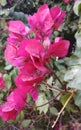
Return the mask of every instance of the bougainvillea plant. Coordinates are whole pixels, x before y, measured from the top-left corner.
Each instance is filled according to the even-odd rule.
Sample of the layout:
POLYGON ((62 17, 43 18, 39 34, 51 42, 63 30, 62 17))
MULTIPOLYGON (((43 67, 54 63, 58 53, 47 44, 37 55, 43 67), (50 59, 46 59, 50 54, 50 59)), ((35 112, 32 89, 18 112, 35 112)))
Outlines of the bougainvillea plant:
POLYGON ((10 21, 8 24, 9 38, 8 36, 7 42, 7 46, 5 52, 5 57, 8 62, 9 62, 14 66, 18 67, 18 74, 14 81, 16 85, 16 87, 7 98, 7 99, 6 103, 2 104, 0 108, 0 115, 3 119, 4 120, 11 120, 16 118, 17 116, 25 106, 26 104, 26 100, 28 92, 31 96, 32 96, 33 100, 37 100, 39 93, 38 95, 38 90, 40 86, 40 84, 38 83, 45 81, 45 79, 48 75, 52 73, 50 66, 50 61, 52 57, 56 57, 63 58, 67 55, 70 44, 71 43, 67 40, 62 39, 62 37, 56 37, 54 41, 51 40, 50 37, 51 36, 53 31, 58 30, 59 26, 62 24, 65 14, 65 12, 61 11, 62 10, 58 7, 57 6, 50 9, 48 7, 45 3, 44 5, 39 8, 37 12, 32 17, 31 14, 28 18, 28 22, 30 26, 30 28, 26 26, 23 22, 19 21, 10 21), (31 38, 32 33, 34 33, 35 37, 31 38))
MULTIPOLYGON (((55 117, 51 119, 53 121, 50 121, 51 129, 55 127, 55 129, 59 129, 58 122, 63 114, 67 115, 67 111, 73 113, 78 112, 78 107, 80 110, 81 104, 79 100, 78 100, 81 96, 81 82, 80 78, 81 74, 81 60, 80 56, 81 52, 80 37, 81 30, 80 28, 81 24, 79 19, 79 29, 76 33, 75 36, 77 44, 76 45, 75 52, 68 57, 68 55, 72 45, 71 44, 72 39, 66 38, 65 33, 67 26, 67 22, 70 19, 67 11, 61 9, 60 6, 56 5, 50 8, 47 4, 42 4, 33 15, 28 15, 26 23, 20 20, 9 20, 7 23, 8 37, 7 35, 6 47, 1 48, 4 50, 4 57, 6 66, 5 71, 0 73, 0 88, 5 94, 5 90, 8 89, 8 93, 2 98, 6 99, 0 104, 0 116, 3 121, 9 121, 18 119, 19 115, 21 115, 23 111, 30 108, 38 110, 40 114, 44 113, 45 115, 49 110, 53 114, 54 112, 55 117), (52 101, 57 101, 50 108, 52 101), (12 83, 8 82, 12 80, 12 83), (13 75, 14 72, 14 77, 13 75), (66 112, 65 110, 66 107, 66 112)), ((73 0, 74 8, 72 4, 72 6, 75 14, 79 17, 81 14, 81 1, 76 0, 75 4, 73 0)), ((67 9, 71 1, 67 0, 63 0, 65 6, 66 3, 67 9)), ((74 29, 74 34, 76 29, 72 24, 72 29, 74 29)), ((77 21, 78 17, 74 16, 74 20, 77 21)), ((62 126, 66 122, 62 120, 62 126)), ((71 113, 69 118, 73 118, 72 117, 71 113)), ((71 31, 67 31, 67 35, 68 33, 71 31)), ((5 30, 2 32, 5 33, 5 30)), ((74 129, 74 127, 70 124, 74 129)), ((71 19, 70 22, 71 24, 71 19)), ((49 117, 44 117, 47 118, 49 117)))

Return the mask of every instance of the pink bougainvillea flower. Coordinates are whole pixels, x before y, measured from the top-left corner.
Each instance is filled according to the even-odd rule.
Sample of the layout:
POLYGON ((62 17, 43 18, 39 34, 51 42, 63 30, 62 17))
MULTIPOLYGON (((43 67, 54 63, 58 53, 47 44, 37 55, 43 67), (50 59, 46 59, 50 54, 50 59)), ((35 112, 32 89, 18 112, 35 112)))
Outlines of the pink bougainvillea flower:
POLYGON ((66 14, 66 12, 65 11, 61 11, 61 10, 57 5, 56 7, 52 7, 50 11, 54 24, 53 23, 53 28, 56 30, 58 30, 59 26, 61 25, 66 14))
POLYGON ((12 33, 10 33, 8 38, 7 39, 7 44, 12 44, 17 46, 18 47, 23 39, 23 36, 18 34, 12 33))
MULTIPOLYGON (((18 48, 15 47, 15 45, 12 44, 9 44, 7 45, 4 55, 5 55, 5 59, 14 66, 20 67, 21 65, 23 65, 24 62, 26 58, 27 59, 24 55, 24 53, 23 53, 23 55, 21 56, 21 55, 19 55, 22 52, 18 53, 18 48)), ((24 51, 23 51, 24 52, 24 51)))
POLYGON ((20 45, 18 49, 18 53, 17 51, 18 55, 19 56, 23 56, 27 58, 25 59, 29 59, 29 57, 30 57, 28 52, 25 50, 27 49, 25 49, 28 43, 28 42, 25 41, 27 40, 23 40, 20 45))
POLYGON ((5 53, 5 56, 6 60, 12 64, 13 64, 14 59, 17 57, 17 48, 13 45, 7 45, 6 49, 4 55, 5 53))
POLYGON ((11 120, 15 120, 17 116, 21 111, 26 104, 25 102, 28 91, 29 92, 33 99, 33 100, 37 100, 38 96, 38 92, 37 88, 30 86, 28 86, 28 89, 26 89, 23 87, 25 90, 22 89, 22 90, 18 88, 13 91, 7 98, 7 102, 0 106, 0 115, 2 118, 2 119, 6 121, 11 120), (30 89, 29 90, 29 91, 26 90, 30 89))
POLYGON ((7 98, 8 103, 9 102, 13 102, 12 103, 14 102, 15 106, 15 108, 17 111, 21 111, 25 105, 26 104, 25 101, 27 96, 25 91, 22 89, 16 88, 7 98))
POLYGON ((18 89, 15 89, 7 98, 7 102, 4 104, 0 106, 0 115, 2 118, 2 119, 6 121, 11 120, 15 120, 17 116, 23 108, 25 105, 25 101, 24 101, 26 96, 25 93, 22 93, 24 92, 18 89))
POLYGON ((31 31, 30 30, 27 26, 24 26, 26 25, 22 22, 18 20, 16 21, 13 20, 9 22, 8 25, 9 37, 7 39, 7 44, 11 44, 16 45, 14 46, 18 48, 24 38, 29 35, 31 31))
MULTIPOLYGON (((55 38, 55 42, 51 42, 50 36, 55 28, 56 31, 62 23, 65 15, 65 14, 64 10, 63 13, 59 7, 54 7, 50 9, 48 7, 45 3, 44 5, 39 8, 37 12, 32 17, 31 14, 28 18, 28 21, 31 28, 30 30, 23 22, 19 21, 20 20, 14 21, 14 20, 9 22, 8 27, 9 32, 9 36, 7 40, 7 46, 5 52, 5 56, 6 60, 12 64, 14 66, 18 67, 18 74, 14 81, 17 87, 18 88, 14 89, 8 97, 6 103, 0 106, 0 116, 1 116, 3 120, 7 121, 8 120, 16 119, 16 117, 26 105, 26 99, 28 94, 30 94, 34 101, 36 101, 38 97, 38 88, 41 86, 38 84, 44 80, 44 76, 48 75, 50 72, 47 67, 50 60, 51 56, 58 57, 62 58, 66 56, 68 52, 69 46, 70 44, 68 40, 64 40, 60 37, 55 38), (31 29, 35 34, 35 38, 31 38, 31 29)), ((2 81, 1 84, 3 83, 2 81)))
POLYGON ((19 72, 23 74, 24 75, 28 75, 30 77, 29 75, 35 76, 33 75, 35 74, 37 70, 35 66, 34 66, 32 61, 27 61, 29 62, 25 62, 23 66, 20 68, 19 72))
POLYGON ((9 27, 8 28, 9 32, 17 34, 24 36, 26 36, 26 33, 27 35, 30 31, 31 30, 27 27, 25 25, 23 22, 18 20, 19 21, 15 20, 17 21, 13 20, 8 23, 9 27))
POLYGON ((67 55, 70 44, 71 43, 67 40, 62 40, 62 38, 60 37, 58 37, 54 40, 56 41, 52 44, 51 45, 48 50, 48 52, 47 52, 49 56, 53 56, 62 58, 66 56, 67 55))
POLYGON ((35 13, 32 17, 31 14, 28 18, 28 22, 31 28, 34 32, 36 34, 37 38, 41 38, 40 39, 51 35, 53 28, 55 29, 59 29, 57 28, 62 24, 64 16, 65 16, 65 12, 62 12, 59 7, 53 7, 51 10, 47 7, 49 6, 45 4, 43 5, 38 9, 37 13, 35 13))
POLYGON ((30 89, 29 93, 32 97, 35 102, 38 98, 39 93, 38 95, 38 89, 36 87, 32 87, 32 89, 30 89))
POLYGON ((14 46, 18 48, 22 41, 22 40, 26 37, 21 34, 23 33, 20 34, 11 32, 10 31, 9 36, 7 39, 7 44, 8 44, 16 45, 14 46))
MULTIPOLYGON (((16 41, 12 41, 14 40, 9 38, 8 41, 9 39, 8 44, 5 51, 5 56, 6 60, 12 64, 14 66, 21 67, 19 66, 23 65, 24 61, 28 59, 29 59, 29 55, 25 49, 26 44, 24 42, 23 45, 21 41, 21 43, 22 44, 18 45, 12 43, 16 41)), ((16 43, 18 44, 18 42, 16 43)))
POLYGON ((11 120, 15 120, 18 114, 19 114, 26 104, 25 102, 27 95, 26 90, 25 92, 22 88, 22 90, 18 88, 16 88, 7 98, 7 102, 4 104, 0 106, 0 115, 2 118, 2 119, 6 121, 11 120))
POLYGON ((17 110, 15 108, 15 103, 13 102, 14 103, 10 102, 6 102, 6 103, 0 106, 0 116, 1 116, 3 120, 7 121, 8 120, 15 120, 18 114, 17 110))
POLYGON ((38 57, 41 55, 41 57, 42 59, 45 52, 45 49, 44 48, 41 44, 39 40, 35 39, 29 39, 22 42, 27 43, 26 46, 25 50, 31 55, 38 57))
POLYGON ((35 67, 39 70, 43 72, 47 72, 47 70, 45 66, 44 65, 44 61, 45 63, 44 58, 46 51, 43 46, 44 45, 41 45, 40 41, 36 39, 30 39, 25 41, 26 42, 27 42, 26 48, 25 48, 28 53, 30 54, 31 60, 32 60, 35 67))
MULTIPOLYGON (((9 38, 8 39, 10 38, 10 39, 14 40, 15 42, 18 42, 17 45, 20 45, 18 43, 20 43, 27 36, 30 34, 30 29, 28 27, 26 27, 26 31, 24 32, 24 35, 22 31, 20 32, 13 31, 13 28, 12 31, 9 31, 9 38)), ((9 40, 7 40, 7 44, 9 42, 9 40)), ((13 43, 16 44, 16 43, 13 43)), ((15 21, 16 22, 16 21, 15 21)), ((18 30, 17 30, 18 31, 18 30)))
POLYGON ((24 63, 30 60, 30 56, 29 53, 27 53, 26 49, 25 51, 26 43, 22 41, 20 45, 17 49, 17 56, 14 60, 13 65, 19 67, 23 66, 23 64, 26 64, 24 63))
POLYGON ((38 9, 37 13, 35 13, 32 17, 31 14, 28 18, 28 21, 31 28, 35 33, 38 38, 44 37, 45 36, 49 36, 51 34, 52 30, 51 29, 53 25, 53 21, 51 16, 50 11, 47 5, 46 4, 42 6, 38 9))
MULTIPOLYGON (((34 71, 34 72, 29 74, 28 72, 24 73, 23 74, 21 70, 23 69, 21 69, 18 75, 15 79, 16 85, 20 87, 24 86, 33 85, 35 83, 43 81, 44 76, 38 71, 39 72, 34 71)), ((30 67, 31 67, 31 66, 30 65, 30 67)), ((24 67, 23 68, 24 70, 24 67)), ((25 68, 25 70, 26 70, 26 69, 25 68)))
MULTIPOLYGON (((40 71, 34 66, 32 61, 28 61, 30 62, 24 62, 26 63, 22 66, 20 68, 18 75, 15 79, 15 84, 16 82, 17 87, 22 88, 22 86, 27 87, 28 86, 32 86, 32 85, 37 83, 43 81, 45 73, 40 71)), ((27 91, 29 91, 28 89, 27 91)))
POLYGON ((3 78, 4 77, 0 76, 0 87, 2 90, 5 86, 5 83, 3 78))
POLYGON ((24 63, 25 59, 25 57, 23 56, 19 56, 18 53, 18 48, 15 47, 15 45, 9 44, 8 44, 4 53, 5 57, 6 60, 14 66, 18 66, 19 67, 20 66, 24 63))
MULTIPOLYGON (((27 81, 23 81, 20 77, 21 76, 18 76, 15 78, 15 82, 17 86, 20 90, 24 90, 22 91, 20 92, 23 92, 24 91, 25 95, 29 93, 32 97, 34 101, 37 100, 38 96, 38 87, 40 86, 33 84, 35 85, 28 85, 28 82, 27 81)), ((40 80, 38 79, 37 79, 38 82, 40 80)), ((36 80, 35 81, 34 83, 36 83, 36 80)), ((32 82, 32 81, 31 80, 31 82, 32 82)))

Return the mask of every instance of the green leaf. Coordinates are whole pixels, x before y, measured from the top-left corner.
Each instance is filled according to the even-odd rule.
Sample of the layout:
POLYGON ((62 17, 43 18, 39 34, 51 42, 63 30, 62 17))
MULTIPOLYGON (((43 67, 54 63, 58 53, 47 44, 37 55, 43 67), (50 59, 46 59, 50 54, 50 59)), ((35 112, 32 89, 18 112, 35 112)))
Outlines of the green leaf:
POLYGON ((58 115, 58 111, 55 107, 51 107, 50 109, 50 113, 53 115, 57 115, 56 116, 58 115))
POLYGON ((68 82, 67 85, 67 87, 79 89, 81 90, 81 66, 76 66, 72 67, 72 69, 66 72, 64 79, 64 81, 68 82))
POLYGON ((10 88, 12 83, 11 84, 11 79, 10 75, 6 74, 5 73, 3 77, 7 88, 9 89, 10 88))
POLYGON ((22 110, 19 115, 17 117, 16 121, 19 121, 24 119, 24 112, 22 110))
POLYGON ((76 105, 81 108, 81 90, 77 91, 75 97, 74 95, 74 100, 76 105))
POLYGON ((10 73, 10 75, 12 78, 13 79, 16 77, 18 72, 17 73, 18 69, 17 68, 13 68, 13 69, 10 73))
POLYGON ((73 8, 74 13, 79 16, 80 13, 81 15, 81 0, 77 1, 76 1, 73 8))
MULTIPOLYGON (((44 104, 48 102, 48 99, 47 101, 46 97, 44 93, 40 93, 40 94, 36 102, 36 106, 39 106, 44 104)), ((46 104, 46 105, 39 107, 37 107, 37 111, 38 109, 41 115, 42 112, 44 112, 44 114, 46 114, 48 110, 49 106, 49 104, 46 104)))
POLYGON ((12 67, 12 65, 10 64, 6 66, 5 67, 4 69, 6 70, 10 70, 12 67))
POLYGON ((24 127, 26 127, 30 124, 31 120, 30 119, 28 120, 23 120, 22 125, 24 127))
POLYGON ((0 12, 1 17, 3 15, 8 16, 10 12, 9 11, 8 9, 1 9, 0 12))
POLYGON ((7 1, 5 0, 0 0, 0 2, 1 6, 5 6, 7 3, 7 1))
MULTIPOLYGON (((70 96, 72 94, 69 93, 67 93, 63 95, 61 99, 61 102, 63 106, 64 106, 66 102, 70 96)), ((67 105, 68 107, 68 104, 67 105)))
POLYGON ((4 121, 0 118, 0 128, 4 125, 4 121))
POLYGON ((81 2, 78 6, 78 12, 80 16, 81 14, 81 2))
POLYGON ((6 20, 5 19, 1 19, 3 20, 0 20, 0 26, 1 28, 5 28, 6 24, 6 20))
MULTIPOLYGON (((76 107, 72 104, 70 104, 69 101, 66 107, 66 109, 74 113, 76 113, 78 111, 76 107)), ((71 93, 67 93, 63 95, 61 99, 61 102, 63 106, 64 106, 64 105, 68 99, 70 97, 71 93)))
POLYGON ((10 18, 11 17, 16 20, 20 20, 24 22, 26 25, 27 23, 27 15, 22 12, 10 12, 9 16, 10 14, 10 18))
POLYGON ((73 68, 75 69, 71 69, 67 71, 64 77, 64 81, 68 81, 73 79, 76 75, 78 70, 76 69, 78 68, 73 68))
MULTIPOLYGON (((79 47, 81 47, 81 32, 76 32, 75 36, 78 48, 79 47)), ((79 27, 80 26, 81 26, 80 24, 79 27)), ((80 28, 81 28, 81 27, 80 27, 80 28)))

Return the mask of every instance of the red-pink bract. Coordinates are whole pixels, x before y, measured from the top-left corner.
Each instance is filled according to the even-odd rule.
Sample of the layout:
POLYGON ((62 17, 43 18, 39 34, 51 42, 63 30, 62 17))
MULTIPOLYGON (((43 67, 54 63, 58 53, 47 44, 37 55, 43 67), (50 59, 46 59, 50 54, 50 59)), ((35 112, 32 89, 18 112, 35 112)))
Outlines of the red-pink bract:
POLYGON ((26 27, 24 23, 18 20, 19 21, 15 21, 13 20, 8 23, 9 25, 9 29, 8 27, 9 32, 10 32, 18 34, 25 36, 27 32, 26 31, 26 27))
POLYGON ((53 25, 53 21, 51 16, 50 11, 47 5, 46 4, 42 6, 38 9, 37 13, 35 13, 32 17, 31 15, 28 17, 28 21, 31 28, 36 34, 37 38, 39 38, 42 39, 40 38, 47 36, 51 36, 49 35, 53 32, 52 31, 51 29, 53 25))
POLYGON ((8 120, 15 120, 17 116, 20 112, 25 106, 26 105, 25 101, 27 96, 27 92, 22 89, 16 88, 7 98, 7 102, 4 104, 0 106, 0 116, 1 116, 3 120, 7 121, 8 120))
POLYGON ((14 102, 15 104, 15 108, 17 111, 21 111, 25 105, 25 101, 27 96, 26 92, 22 89, 16 88, 7 98, 8 103, 9 102, 13 102, 12 103, 14 102))
POLYGON ((7 121, 8 120, 15 120, 18 114, 17 110, 16 112, 14 101, 13 103, 11 102, 6 102, 6 103, 0 106, 0 116, 1 116, 3 120, 7 121))
MULTIPOLYGON (((40 86, 34 85, 34 87, 32 81, 31 81, 29 86, 28 83, 29 85, 28 81, 24 81, 19 77, 21 76, 17 76, 15 79, 15 82, 18 88, 24 91, 21 92, 25 91, 23 92, 27 94, 28 94, 28 93, 32 96, 33 100, 37 100, 38 96, 38 87, 40 86)), ((42 79, 37 79, 33 81, 36 83, 36 81, 40 80, 38 81, 42 80, 41 81, 43 80, 41 76, 40 78, 42 79)))
POLYGON ((59 37, 60 38, 56 38, 54 43, 52 44, 51 45, 48 50, 48 55, 51 56, 63 58, 64 57, 67 55, 70 44, 71 43, 67 40, 63 40, 59 37))
POLYGON ((30 89, 30 92, 29 92, 35 102, 38 98, 38 94, 39 96, 38 91, 39 90, 35 87, 37 86, 33 87, 34 88, 30 89))
POLYGON ((42 39, 44 39, 44 37, 49 37, 51 34, 54 28, 56 31, 61 24, 62 24, 65 14, 65 12, 62 12, 59 7, 54 7, 50 9, 49 9, 47 4, 45 4, 43 5, 38 9, 37 13, 35 13, 32 17, 31 14, 28 18, 28 22, 31 28, 34 32, 35 33, 37 38, 42 39))
POLYGON ((34 74, 34 75, 29 74, 25 74, 19 73, 17 77, 16 76, 15 81, 17 85, 17 88, 19 86, 20 87, 24 86, 33 85, 35 83, 43 81, 44 77, 43 76, 39 74, 40 75, 36 74, 38 75, 34 74))
POLYGON ((4 55, 5 53, 5 56, 6 60, 12 64, 13 64, 14 61, 17 56, 17 48, 13 45, 9 45, 11 44, 7 45, 6 49, 4 55))
POLYGON ((31 60, 32 60, 35 67, 39 70, 43 72, 47 72, 47 70, 45 66, 44 65, 45 59, 44 59, 46 52, 46 51, 43 46, 44 45, 41 45, 40 41, 36 39, 30 39, 25 41, 29 44, 27 44, 25 50, 26 48, 26 51, 30 54, 31 60))
POLYGON ((54 25, 53 23, 53 28, 56 30, 58 30, 59 26, 61 25, 66 14, 66 12, 65 11, 61 11, 61 10, 57 5, 56 7, 52 7, 50 11, 51 15, 53 19, 54 25))
POLYGON ((2 90, 5 86, 5 83, 3 78, 4 77, 0 76, 0 87, 2 90))

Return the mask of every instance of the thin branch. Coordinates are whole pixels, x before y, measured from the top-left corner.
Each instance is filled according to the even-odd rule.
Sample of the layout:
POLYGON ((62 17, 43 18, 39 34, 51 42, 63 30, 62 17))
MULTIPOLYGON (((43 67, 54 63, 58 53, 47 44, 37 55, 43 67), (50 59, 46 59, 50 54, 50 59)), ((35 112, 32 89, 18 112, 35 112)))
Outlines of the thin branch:
POLYGON ((44 81, 42 82, 51 90, 53 90, 57 92, 61 92, 64 93, 65 91, 60 89, 53 86, 53 87, 46 82, 44 81))
POLYGON ((27 104, 28 107, 33 108, 31 107, 36 108, 41 107, 46 105, 53 101, 54 100, 58 99, 56 98, 58 97, 63 93, 60 92, 56 95, 58 96, 53 96, 49 101, 43 104, 38 106, 30 105, 27 104))
POLYGON ((36 106, 36 108, 44 106, 48 104, 54 100, 58 99, 56 98, 58 97, 63 93, 59 92, 61 93, 57 94, 57 96, 52 96, 54 97, 47 102, 39 106, 36 106))
POLYGON ((52 126, 53 129, 59 119, 64 110, 68 103, 70 101, 74 94, 74 93, 73 91, 67 100, 62 108, 58 114, 58 115, 52 126))
POLYGON ((52 69, 51 72, 54 76, 59 82, 64 90, 66 90, 65 86, 57 75, 52 69))

